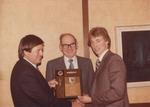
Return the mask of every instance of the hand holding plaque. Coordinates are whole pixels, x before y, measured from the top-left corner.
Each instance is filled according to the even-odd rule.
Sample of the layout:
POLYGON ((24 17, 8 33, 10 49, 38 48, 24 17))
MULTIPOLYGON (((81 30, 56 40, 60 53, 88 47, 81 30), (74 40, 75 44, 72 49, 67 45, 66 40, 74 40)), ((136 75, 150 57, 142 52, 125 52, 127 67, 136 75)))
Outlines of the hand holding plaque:
POLYGON ((72 69, 70 70, 57 70, 56 73, 56 79, 58 83, 57 87, 56 85, 56 90, 55 94, 57 98, 76 98, 76 97, 81 95, 81 86, 80 77, 81 79, 80 74, 80 70, 78 69, 72 69))
POLYGON ((58 82, 54 79, 49 81, 48 82, 48 86, 49 84, 50 88, 55 88, 56 86, 57 84, 58 86, 58 82))

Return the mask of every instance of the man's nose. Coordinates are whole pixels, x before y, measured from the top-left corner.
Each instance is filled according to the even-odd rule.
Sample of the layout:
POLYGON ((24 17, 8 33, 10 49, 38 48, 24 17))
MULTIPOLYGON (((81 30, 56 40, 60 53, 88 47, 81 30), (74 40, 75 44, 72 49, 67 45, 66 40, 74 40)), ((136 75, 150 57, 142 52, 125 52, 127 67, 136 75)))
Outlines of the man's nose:
POLYGON ((72 46, 70 45, 67 46, 69 47, 67 48, 72 49, 72 46))
POLYGON ((43 51, 40 51, 40 56, 43 56, 43 51))

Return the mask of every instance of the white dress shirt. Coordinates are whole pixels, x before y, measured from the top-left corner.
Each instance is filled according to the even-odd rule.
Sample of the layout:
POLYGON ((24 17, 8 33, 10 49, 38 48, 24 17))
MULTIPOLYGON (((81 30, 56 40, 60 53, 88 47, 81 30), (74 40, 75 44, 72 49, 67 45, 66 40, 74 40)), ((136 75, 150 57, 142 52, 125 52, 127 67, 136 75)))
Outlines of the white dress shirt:
MULTIPOLYGON (((78 65, 77 58, 76 56, 75 56, 70 59, 74 59, 73 60, 72 64, 73 62, 74 69, 78 69, 78 65)), ((69 59, 71 58, 69 58, 65 56, 64 55, 64 60, 66 68, 69 69, 70 64, 69 59)))
POLYGON ((30 63, 33 67, 37 69, 37 66, 31 62, 26 58, 24 57, 25 60, 30 63))

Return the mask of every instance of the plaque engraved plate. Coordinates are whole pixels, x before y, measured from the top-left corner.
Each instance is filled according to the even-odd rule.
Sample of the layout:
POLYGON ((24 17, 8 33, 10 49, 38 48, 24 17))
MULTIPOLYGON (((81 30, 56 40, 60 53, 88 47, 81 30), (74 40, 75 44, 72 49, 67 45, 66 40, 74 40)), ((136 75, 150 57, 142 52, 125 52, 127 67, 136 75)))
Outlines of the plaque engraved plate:
POLYGON ((76 97, 81 95, 81 86, 80 77, 81 79, 80 74, 80 70, 78 69, 73 69, 71 70, 57 70, 56 73, 56 80, 58 81, 58 85, 56 86, 56 90, 55 94, 57 98, 76 98, 76 97))

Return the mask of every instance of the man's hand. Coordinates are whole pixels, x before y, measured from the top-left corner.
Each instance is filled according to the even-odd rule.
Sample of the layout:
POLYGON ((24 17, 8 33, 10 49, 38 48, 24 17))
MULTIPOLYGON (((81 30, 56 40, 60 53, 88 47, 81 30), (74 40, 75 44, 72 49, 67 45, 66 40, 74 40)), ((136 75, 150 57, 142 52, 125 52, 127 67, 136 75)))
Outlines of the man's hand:
POLYGON ((55 88, 56 86, 57 84, 58 86, 58 82, 54 79, 49 81, 48 82, 48 83, 51 88, 55 88))
POLYGON ((91 103, 92 101, 91 97, 87 95, 82 95, 84 96, 78 96, 79 101, 83 103, 91 103))
POLYGON ((72 107, 84 107, 86 105, 82 103, 77 99, 73 101, 72 102, 72 107))

